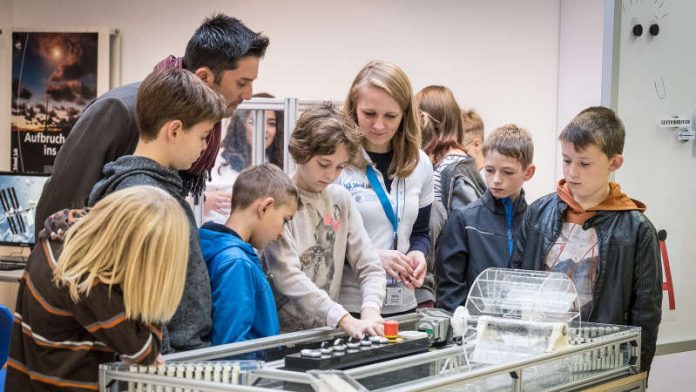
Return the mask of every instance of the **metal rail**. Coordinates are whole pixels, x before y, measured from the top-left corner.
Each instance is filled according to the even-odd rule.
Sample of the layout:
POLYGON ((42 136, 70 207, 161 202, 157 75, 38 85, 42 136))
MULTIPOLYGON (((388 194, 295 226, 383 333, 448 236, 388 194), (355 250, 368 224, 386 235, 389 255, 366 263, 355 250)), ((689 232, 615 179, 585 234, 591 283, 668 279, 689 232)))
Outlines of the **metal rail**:
POLYGON ((432 351, 424 353, 403 357, 350 369, 343 371, 348 375, 356 379, 365 378, 381 374, 385 371, 394 371, 415 366, 421 364, 435 360, 445 358, 454 355, 462 354, 465 348, 461 346, 456 346, 432 351))
POLYGON ((117 381, 140 383, 165 387, 174 387, 213 392, 248 391, 268 391, 268 389, 241 385, 237 385, 225 384, 208 381, 201 381, 197 380, 156 375, 108 370, 103 370, 100 380, 101 390, 106 390, 112 382, 117 381))
MULTIPOLYGON (((346 334, 341 330, 328 327, 321 327, 302 331, 286 333, 280 335, 256 339, 249 341, 239 342, 182 352, 165 355, 164 359, 168 362, 196 361, 211 360, 284 346, 292 347, 300 344, 314 342, 321 340, 332 339, 346 334)), ((420 315, 414 313, 387 318, 398 321, 402 325, 414 324, 420 319, 420 315)))
MULTIPOLYGON (((413 391, 423 391, 438 387, 450 386, 466 382, 478 381, 487 377, 508 373, 515 379, 516 387, 512 391, 521 391, 523 371, 525 367, 538 366, 555 360, 564 357, 588 352, 594 349, 606 346, 608 343, 617 344, 636 342, 640 343, 640 334, 637 332, 633 332, 616 339, 609 339, 602 341, 587 344, 577 348, 573 348, 561 351, 527 359, 510 364, 492 366, 474 370, 465 373, 453 374, 440 377, 436 379, 427 379, 408 385, 408 390, 413 391)), ((403 385, 397 385, 381 389, 379 391, 388 391, 392 390, 403 389, 403 385)), ((587 382, 584 378, 583 382, 587 382)))

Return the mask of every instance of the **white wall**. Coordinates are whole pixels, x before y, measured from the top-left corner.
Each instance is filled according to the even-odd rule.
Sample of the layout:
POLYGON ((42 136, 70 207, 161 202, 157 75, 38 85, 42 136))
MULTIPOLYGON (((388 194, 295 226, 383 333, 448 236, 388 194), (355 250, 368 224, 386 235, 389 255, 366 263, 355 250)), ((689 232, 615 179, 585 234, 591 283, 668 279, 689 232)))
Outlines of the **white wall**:
POLYGON ((0 29, 3 31, 0 35, 0 50, 2 50, 0 57, 0 77, 4 77, 0 83, 2 90, 0 93, 0 170, 5 170, 9 169, 10 163, 10 137, 9 133, 10 111, 10 95, 11 65, 11 56, 5 54, 9 48, 11 39, 9 29, 12 24, 12 0, 0 0, 0 29))
POLYGON ((658 119, 676 115, 689 117, 696 112, 696 79, 693 72, 696 67, 696 45, 693 39, 692 17, 696 12, 696 3, 692 0, 672 0, 668 2, 625 2, 622 10, 619 66, 617 111, 624 122, 627 134, 624 152, 625 162, 615 176, 625 192, 648 205, 646 213, 658 230, 667 230, 667 247, 673 280, 676 310, 668 310, 666 291, 663 300, 663 315, 658 342, 665 343, 696 339, 696 286, 693 282, 696 271, 696 242, 694 238, 694 223, 696 219, 696 174, 696 142, 678 142, 675 130, 660 128, 656 125, 658 119), (643 36, 636 38, 631 33, 631 21, 635 17, 644 27, 643 36), (651 37, 647 30, 655 16, 661 31, 657 37, 651 37))
MULTIPOLYGON (((523 2, 467 0, 438 0, 426 2, 413 0, 357 1, 334 1, 300 0, 292 2, 202 0, 195 3, 182 0, 137 1, 73 0, 57 3, 47 0, 10 0, 11 25, 19 27, 106 26, 119 29, 122 37, 122 84, 142 79, 157 61, 170 53, 182 54, 187 40, 204 17, 215 11, 221 11, 238 17, 253 29, 264 31, 272 40, 255 89, 272 92, 278 96, 294 96, 303 99, 343 100, 353 77, 368 60, 379 58, 395 61, 408 73, 416 91, 429 84, 445 84, 453 90, 462 106, 475 108, 481 113, 488 131, 507 122, 515 122, 533 132, 536 145, 537 174, 526 188, 531 199, 554 190, 555 140, 557 124, 559 45, 559 2, 555 0, 527 0, 523 2)), ((0 151, 9 151, 9 127, 6 120, 0 129, 0 151)))
POLYGON ((693 370, 693 365, 696 361, 696 351, 688 351, 673 354, 656 356, 652 364, 649 381, 649 391, 664 392, 690 391, 696 384, 696 374, 693 370))
MULTIPOLYGON (((560 47, 559 51, 558 110, 556 129, 558 134, 573 117, 585 107, 601 105, 602 70, 603 18, 603 0, 561 0, 560 7, 560 47)), ((562 178, 560 151, 556 142, 555 179, 562 178)))
MULTIPOLYGON (((8 29, 12 23, 12 0, 0 0, 0 27, 3 31, 3 36, 9 32, 8 29)), ((5 60, 6 56, 2 56, 2 59, 5 60)))

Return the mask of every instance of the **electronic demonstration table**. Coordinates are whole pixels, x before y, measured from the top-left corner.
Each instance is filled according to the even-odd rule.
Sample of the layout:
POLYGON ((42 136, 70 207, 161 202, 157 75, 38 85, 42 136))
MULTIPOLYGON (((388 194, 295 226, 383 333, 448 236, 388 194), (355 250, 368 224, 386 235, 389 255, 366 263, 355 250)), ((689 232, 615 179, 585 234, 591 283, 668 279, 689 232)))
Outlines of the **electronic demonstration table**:
MULTIPOLYGON (((640 328, 584 323, 569 327, 570 346, 562 351, 534 355, 497 364, 475 362, 476 340, 465 340, 463 344, 448 344, 423 350, 417 348, 407 355, 342 369, 306 370, 290 370, 285 367, 285 356, 299 354, 303 350, 322 350, 322 342, 348 343, 342 331, 326 327, 180 353, 165 356, 168 365, 150 367, 109 364, 100 366, 100 391, 162 392, 207 391, 259 391, 282 390, 305 391, 362 391, 369 390, 392 391, 571 391, 582 390, 645 391, 645 375, 639 372, 640 328)), ((422 315, 415 313, 393 318, 399 321, 401 331, 414 330, 422 315)), ((523 340, 510 343, 514 345, 525 345, 523 340)))

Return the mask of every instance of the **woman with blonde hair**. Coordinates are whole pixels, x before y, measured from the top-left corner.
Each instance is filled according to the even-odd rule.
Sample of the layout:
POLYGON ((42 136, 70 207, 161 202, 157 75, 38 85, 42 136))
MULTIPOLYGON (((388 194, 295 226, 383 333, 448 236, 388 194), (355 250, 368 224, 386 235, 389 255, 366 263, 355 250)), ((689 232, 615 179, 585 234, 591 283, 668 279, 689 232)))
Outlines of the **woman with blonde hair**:
POLYGON ((430 157, 434 167, 434 200, 431 214, 430 225, 433 248, 428 257, 428 268, 424 285, 420 291, 423 298, 431 301, 435 301, 435 287, 434 270, 440 234, 448 218, 450 211, 461 208, 479 198, 486 191, 486 185, 478 171, 476 159, 468 153, 468 138, 464 131, 463 117, 459 106, 451 90, 445 86, 432 85, 424 88, 415 95, 420 112, 423 137, 423 148, 430 157))
POLYGON ((162 337, 160 326, 172 317, 182 296, 187 265, 189 241, 188 221, 177 201, 164 191, 150 186, 138 186, 115 192, 101 200, 90 210, 64 210, 54 214, 47 219, 22 277, 18 294, 7 375, 8 390, 23 391, 63 388, 98 389, 98 364, 122 360, 129 363, 151 364, 162 359, 159 355, 162 337))
MULTIPOLYGON (((426 270, 426 256, 430 249, 429 222, 431 205, 433 198, 433 174, 431 162, 426 154, 420 150, 420 126, 410 81, 402 69, 392 63, 384 61, 371 61, 359 72, 352 84, 344 104, 344 111, 352 117, 363 133, 364 163, 355 167, 346 167, 337 181, 350 191, 363 220, 367 232, 379 254, 382 265, 387 274, 387 289, 382 315, 390 315, 412 311, 417 305, 414 289, 422 285, 426 270)), ((339 302, 349 311, 356 314, 361 312, 360 301, 360 289, 355 277, 356 273, 346 264, 339 302)))

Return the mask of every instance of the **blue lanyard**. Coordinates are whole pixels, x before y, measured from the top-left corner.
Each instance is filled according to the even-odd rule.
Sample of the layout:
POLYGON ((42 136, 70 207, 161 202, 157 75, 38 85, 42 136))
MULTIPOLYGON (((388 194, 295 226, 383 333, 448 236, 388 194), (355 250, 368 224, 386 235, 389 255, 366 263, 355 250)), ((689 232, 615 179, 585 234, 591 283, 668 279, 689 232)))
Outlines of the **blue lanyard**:
POLYGON ((397 244, 398 236, 397 238, 398 221, 395 213, 384 189, 378 179, 374 168, 368 163, 366 166, 366 173, 369 182, 379 199, 383 209, 393 228, 394 241, 393 248, 397 250, 397 244))

